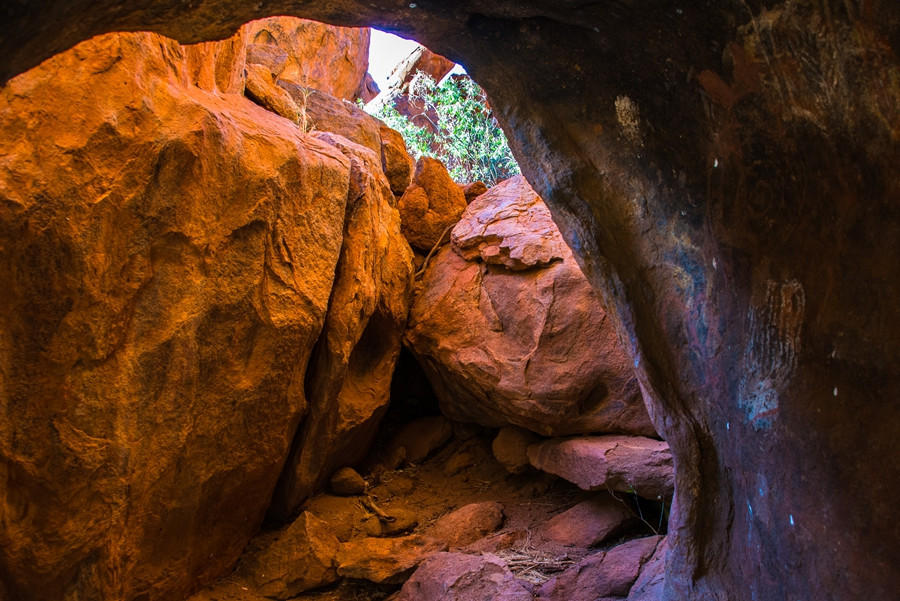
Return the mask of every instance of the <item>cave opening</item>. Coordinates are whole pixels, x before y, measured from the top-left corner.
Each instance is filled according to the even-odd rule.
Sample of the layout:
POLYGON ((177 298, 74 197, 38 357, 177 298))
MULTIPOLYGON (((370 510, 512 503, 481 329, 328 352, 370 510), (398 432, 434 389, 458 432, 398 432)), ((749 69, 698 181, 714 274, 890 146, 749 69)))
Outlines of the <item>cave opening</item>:
MULTIPOLYGON (((382 206, 359 199, 403 195, 411 167, 388 130, 346 119, 353 105, 308 92, 303 82, 274 83, 282 59, 265 36, 228 38, 244 23, 276 12, 401 32, 466 65, 485 89, 530 182, 543 197, 590 283, 617 321, 656 426, 676 456, 678 485, 665 570, 646 599, 893 599, 900 586, 897 522, 890 488, 900 477, 897 442, 900 375, 898 163, 900 5, 889 0, 653 3, 443 2, 121 2, 12 2, 0 10, 0 421, 0 597, 7 599, 183 599, 266 546, 254 537, 267 514, 283 520, 345 463, 366 471, 349 439, 377 441, 384 405, 370 405, 364 380, 343 377, 350 363, 381 373, 380 390, 390 388, 391 371, 354 356, 348 340, 381 338, 396 349, 405 335, 396 317, 409 309, 381 300, 402 297, 403 283, 423 268, 387 240, 405 237, 382 206), (378 266, 377 286, 355 292, 350 273, 378 266), (313 131, 300 108, 311 106, 329 126, 313 131), (349 245, 368 229, 377 243, 349 245), (247 70, 246 53, 254 41, 256 66, 247 70)), ((515 329, 499 298, 516 260, 489 246, 440 252, 466 263, 479 288, 478 319, 528 340, 528 328, 515 329)), ((341 545, 312 513, 291 522, 302 533, 284 561, 317 547, 326 561, 305 560, 289 587, 335 578, 341 545)), ((587 389, 577 411, 592 413, 630 384, 613 377, 587 389)), ((490 464, 498 415, 461 419, 441 400, 443 419, 489 423, 482 447, 490 464)), ((460 573, 504 571, 459 555, 460 573)), ((391 595, 397 584, 373 584, 370 596, 391 595)), ((550 415, 566 413, 562 399, 546 397, 550 415)), ((382 506, 362 507, 374 532, 382 506)), ((431 457, 454 455, 457 435, 431 457)), ((542 342, 566 335, 540 327, 542 342)), ((270 529, 268 542, 297 540, 270 529)), ((512 300, 526 303, 546 297, 524 293, 512 300)), ((569 588, 568 600, 595 586, 569 588)), ((519 278, 548 269, 519 269, 519 278)), ((503 362, 529 371, 532 362, 503 362)))
MULTIPOLYGON (((247 23, 233 38, 187 46, 152 33, 112 33, 90 39, 7 82, 0 133, 11 144, 1 175, 5 232, 21 242, 5 256, 4 322, 16 333, 14 398, 27 401, 4 405, 14 443, 3 447, 4 472, 15 483, 11 519, 21 526, 1 532, 0 595, 15 598, 209 599, 415 597, 415 587, 437 585, 445 568, 514 597, 558 598, 586 568, 600 578, 613 568, 628 573, 609 590, 624 599, 643 572, 660 572, 673 483, 671 456, 650 422, 627 352, 540 197, 517 171, 488 162, 492 178, 459 180, 440 159, 410 156, 399 133, 364 111, 356 101, 372 93, 365 68, 368 31, 281 17, 247 23), (63 524, 64 537, 45 537, 40 524, 63 524), (88 497, 70 492, 86 482, 88 497), (30 470, 36 452, 44 468, 30 470), (41 365, 52 381, 34 375, 41 365)), ((393 91, 405 94, 404 78, 429 67, 436 82, 453 73, 453 63, 422 48, 393 91)), ((475 114, 492 116, 484 93, 468 87, 461 99, 478 103, 475 114)), ((485 137, 503 136, 495 120, 485 137)))

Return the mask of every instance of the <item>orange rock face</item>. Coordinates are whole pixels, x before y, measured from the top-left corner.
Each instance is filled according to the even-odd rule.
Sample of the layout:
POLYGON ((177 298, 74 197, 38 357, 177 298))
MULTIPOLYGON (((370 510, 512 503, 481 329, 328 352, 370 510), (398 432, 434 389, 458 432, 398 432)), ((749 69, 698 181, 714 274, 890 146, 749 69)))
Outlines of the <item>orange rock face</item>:
POLYGON ((243 98, 243 38, 186 48, 150 33, 98 36, 13 80, 0 91, 0 282, 0 578, 9 599, 177 599, 229 569, 263 518, 302 416, 346 416, 343 403, 359 389, 353 377, 389 369, 389 340, 399 340, 410 266, 387 181, 364 170, 381 166, 379 155, 332 146, 333 141, 306 135, 294 124, 243 98), (333 389, 338 408, 307 403, 304 384, 308 360, 324 326, 325 388, 333 389), (348 374, 344 389, 338 374, 348 374))
POLYGON ((370 150, 334 134, 318 133, 314 136, 341 150, 351 162, 350 195, 342 249, 323 333, 316 348, 307 379, 307 387, 311 410, 302 427, 273 501, 272 513, 284 519, 339 467, 355 464, 364 457, 389 400, 391 379, 400 348, 410 303, 412 279, 412 251, 400 233, 399 217, 387 179, 381 169, 381 157, 370 150))
POLYGON ((471 203, 451 234, 452 243, 435 256, 414 299, 406 342, 425 368, 447 416, 460 421, 473 421, 492 428, 513 424, 547 435, 612 432, 654 435, 628 356, 618 342, 614 328, 561 238, 544 204, 519 176, 497 186, 471 203))
POLYGON ((412 247, 427 252, 436 244, 449 227, 457 223, 467 205, 464 194, 451 178, 445 166, 438 160, 424 155, 417 162, 412 182, 400 199, 399 204, 403 233, 412 247))
POLYGON ((355 100, 365 81, 368 65, 370 33, 368 28, 351 28, 331 26, 317 22, 289 17, 275 17, 251 22, 244 27, 247 38, 250 43, 275 46, 287 55, 286 63, 277 76, 280 80, 315 89, 345 100, 355 100))

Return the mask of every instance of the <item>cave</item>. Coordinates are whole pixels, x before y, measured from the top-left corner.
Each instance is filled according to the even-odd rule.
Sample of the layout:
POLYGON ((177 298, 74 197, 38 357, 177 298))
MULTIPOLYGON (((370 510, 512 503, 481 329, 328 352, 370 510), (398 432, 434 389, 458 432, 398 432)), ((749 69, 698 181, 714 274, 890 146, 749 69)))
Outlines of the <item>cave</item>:
MULTIPOLYGON (((111 162, 124 150, 114 132, 147 118, 147 108, 168 113, 173 133, 152 157, 138 155, 162 185, 139 198, 153 208, 139 228, 113 189, 93 206, 75 205, 72 226, 57 226, 46 198, 73 196, 117 179, 117 170, 79 179, 97 168, 77 152, 83 144, 52 111, 32 114, 22 126, 10 109, 54 76, 24 85, 17 76, 37 67, 115 73, 132 44, 93 37, 110 32, 154 32, 185 44, 227 39, 252 19, 286 14, 344 26, 371 26, 412 38, 465 67, 486 92, 529 183, 547 204, 559 229, 624 340, 656 431, 669 443, 675 463, 675 498, 669 520, 664 599, 892 599, 900 588, 900 532, 890 493, 900 474, 900 276, 900 148, 900 7, 888 0, 814 0, 561 3, 539 2, 261 2, 152 0, 139 6, 114 0, 28 3, 15 0, 0 8, 2 158, 2 187, 2 422, 0 426, 0 593, 4 597, 165 599, 220 577, 226 568, 209 558, 264 519, 265 508, 247 498, 207 499, 208 489, 239 478, 245 491, 269 487, 293 436, 306 402, 297 392, 307 378, 286 351, 316 344, 315 328, 292 312, 299 304, 322 320, 329 296, 313 275, 294 295, 292 270, 338 265, 344 199, 321 188, 298 200, 271 187, 276 177, 230 146, 232 132, 186 96, 174 101, 152 86, 125 111, 102 115, 90 131, 111 162), (178 461, 150 470, 144 480, 123 480, 149 452, 188 445, 214 455, 226 428, 238 428, 255 446, 235 452, 213 481, 198 487, 178 461), (186 418, 176 410, 183 390, 201 390, 240 409, 217 427, 214 403, 191 418, 205 435, 185 440, 186 418), (67 156, 71 176, 62 188, 39 180, 42 161, 57 152, 67 156), (265 282, 243 281, 238 261, 248 247, 266 256, 265 282), (133 561, 115 562, 136 541, 155 541, 152 573, 133 561), (163 482, 207 503, 200 514, 152 492, 163 482), (223 235, 203 211, 226 217, 225 205, 242 206, 249 218, 223 235), (327 227, 317 256, 293 255, 304 233, 327 227), (203 536, 212 552, 202 559, 178 553, 181 541, 203 536), (98 511, 74 531, 59 503, 98 511), (182 186, 205 203, 176 207, 165 187, 182 186), (71 245, 76 228, 84 244, 106 249, 92 264, 71 245), (92 37, 111 57, 64 52, 92 37), (110 412, 96 392, 108 382, 124 409, 110 412), (146 519, 130 501, 142 495, 165 519, 146 519), (228 240, 229 261, 195 239, 228 240), (183 289, 213 273, 232 285, 183 289), (206 294, 216 298, 215 311, 197 315, 196 302, 206 294), (32 181, 46 184, 46 196, 23 200, 32 181), (94 210, 107 211, 106 230, 85 220, 94 210), (226 365, 227 352, 209 349, 241 349, 242 365, 226 365), (313 198, 322 209, 313 216, 295 210, 313 198), (131 442, 134 454, 110 442, 109 432, 131 442), (233 193, 239 169, 255 175, 233 193), (46 552, 56 544, 73 549, 67 558, 46 552), (126 525, 125 531, 108 531, 109 518, 126 525), (159 411, 132 411, 163 399, 159 411), (171 433, 148 441, 144 430, 171 433), (296 216, 288 220, 270 219, 273 211, 296 216), (146 320, 164 302, 163 318, 146 320), (160 285, 142 289, 150 273, 160 285)), ((281 178, 311 177, 324 183, 346 179, 348 160, 335 150, 314 167, 302 152, 323 151, 286 143, 267 147, 281 178)), ((130 83, 184 61, 179 75, 225 95, 236 72, 200 69, 196 54, 161 45, 160 64, 130 64, 130 83)), ((246 123, 247 115, 235 110, 224 123, 246 123)), ((218 48, 219 65, 229 65, 229 48, 218 48)), ((379 307, 380 320, 391 321, 394 308, 379 307)))

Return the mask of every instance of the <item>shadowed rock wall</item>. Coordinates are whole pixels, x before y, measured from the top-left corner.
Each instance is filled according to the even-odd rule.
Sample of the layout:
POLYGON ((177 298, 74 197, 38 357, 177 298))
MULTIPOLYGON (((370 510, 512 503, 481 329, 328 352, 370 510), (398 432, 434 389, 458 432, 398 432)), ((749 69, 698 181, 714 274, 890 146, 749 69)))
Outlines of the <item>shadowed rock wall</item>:
POLYGON ((900 211, 899 6, 891 0, 845 1, 605 2, 355 2, 351 1, 243 3, 209 0, 186 5, 172 0, 141 3, 48 0, 38 3, 11 2, 0 9, 0 60, 5 78, 94 34, 115 29, 151 29, 187 42, 227 36, 246 20, 272 14, 290 14, 344 24, 370 24, 407 34, 465 67, 487 91, 525 174, 547 203, 589 278, 621 323, 621 335, 632 347, 641 382, 658 402, 650 411, 676 457, 678 491, 671 529, 667 589, 671 599, 889 599, 900 586, 897 523, 892 492, 900 476, 897 435, 900 430, 900 211))

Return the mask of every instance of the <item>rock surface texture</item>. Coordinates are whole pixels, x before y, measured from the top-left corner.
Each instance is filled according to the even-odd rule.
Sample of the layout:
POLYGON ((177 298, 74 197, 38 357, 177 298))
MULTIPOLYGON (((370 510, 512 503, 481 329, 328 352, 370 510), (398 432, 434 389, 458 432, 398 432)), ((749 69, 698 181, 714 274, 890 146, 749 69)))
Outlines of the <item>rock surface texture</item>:
POLYGON ((609 601, 626 598, 639 575, 642 567, 653 556, 661 537, 653 536, 627 542, 611 549, 591 556, 549 580, 540 587, 535 598, 539 601, 609 601))
POLYGON ((498 558, 489 554, 479 555, 469 555, 458 553, 437 553, 424 562, 404 585, 395 601, 532 601, 533 596, 521 581, 516 580, 505 564, 498 558))
POLYGON ((245 554, 242 558, 240 568, 250 579, 259 593, 271 599, 289 599, 304 591, 337 582, 337 555, 340 543, 326 523, 308 512, 303 512, 291 525, 278 534, 278 538, 262 550, 245 554))
POLYGON ((345 460, 371 437, 373 419, 385 405, 410 299, 411 258, 379 154, 338 136, 308 136, 292 122, 243 98, 244 37, 188 48, 150 33, 101 36, 57 57, 2 88, 0 196, 3 362, 0 432, 0 598, 176 599, 231 568, 268 508, 279 473, 290 458, 277 499, 290 508, 345 460))
MULTIPOLYGON (((900 108, 896 83, 900 78, 900 4, 892 0, 724 1, 563 3, 546 1, 478 0, 462 3, 376 3, 357 0, 238 2, 49 0, 5 5, 0 22, 0 80, 5 80, 82 41, 110 30, 151 29, 186 42, 222 39, 251 19, 282 13, 349 25, 376 25, 413 37, 453 60, 461 61, 486 91, 525 173, 546 202, 631 348, 659 432, 670 444, 678 470, 665 595, 678 600, 723 599, 740 590, 762 601, 891 598, 900 590, 900 531, 893 491, 900 474, 896 433, 900 430, 900 282, 896 267, 900 262, 900 108)), ((1 343, 4 379, 28 367, 35 380, 62 372, 36 367, 8 337, 1 343)), ((29 460, 0 467, 6 490, 20 491, 48 464, 29 460)), ((28 282, 35 302, 67 298, 44 290, 57 280, 41 275, 28 282)), ((2 445, 29 455, 25 438, 4 433, 2 445)), ((65 144, 70 119, 46 137, 65 144)), ((12 514, 24 517, 26 504, 6 495, 12 514)), ((50 336, 53 326, 40 319, 37 341, 50 336)), ((48 305, 41 317, 61 312, 48 305)))
POLYGON ((467 205, 464 194, 454 182, 443 163, 434 158, 423 156, 417 161, 411 183, 399 200, 403 232, 412 247, 425 253, 429 252, 439 241, 446 241, 447 230, 458 222, 467 205))
POLYGON ((522 177, 515 177, 496 186, 470 204, 451 234, 451 245, 443 248, 431 261, 415 297, 405 341, 425 369, 440 400, 442 411, 455 420, 476 422, 489 427, 516 425, 548 436, 611 431, 655 436, 629 358, 619 342, 614 328, 556 228, 544 204, 522 177))
POLYGON ((399 214, 387 180, 381 169, 381 157, 374 152, 335 134, 317 132, 311 136, 341 151, 350 163, 349 191, 341 254, 335 269, 329 308, 322 333, 314 349, 306 382, 307 395, 310 402, 309 413, 301 426, 273 499, 270 514, 284 520, 338 468, 356 463, 364 456, 388 404, 391 378, 397 358, 409 308, 412 279, 412 252, 400 232, 399 214))
POLYGON ((269 48, 255 49, 257 56, 265 52, 270 56, 281 54, 285 57, 279 64, 278 73, 273 73, 279 80, 318 90, 342 100, 355 101, 364 87, 368 68, 370 33, 368 28, 335 27, 318 22, 287 17, 275 17, 255 21, 246 25, 244 29, 249 44, 269 48))
POLYGON ((585 436, 563 439, 551 439, 528 446, 528 457, 534 467, 562 477, 586 490, 613 490, 623 492, 633 492, 648 499, 667 498, 672 495, 674 486, 674 471, 671 452, 667 443, 643 437, 625 436, 585 436))

